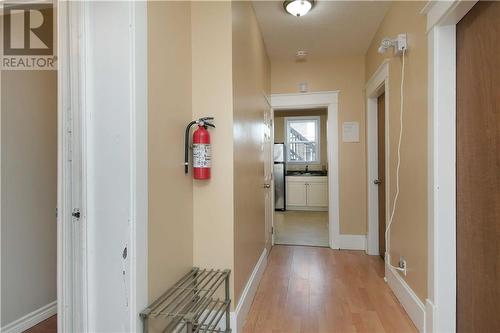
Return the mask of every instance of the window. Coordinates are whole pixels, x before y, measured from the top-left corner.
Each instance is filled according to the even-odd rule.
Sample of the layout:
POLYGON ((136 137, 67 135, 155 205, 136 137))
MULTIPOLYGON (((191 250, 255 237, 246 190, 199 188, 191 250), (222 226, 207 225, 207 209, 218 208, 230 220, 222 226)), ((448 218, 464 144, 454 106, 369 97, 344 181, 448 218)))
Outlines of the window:
POLYGON ((320 163, 320 128, 320 117, 285 117, 286 129, 286 135, 287 159, 287 163, 308 164, 320 163))

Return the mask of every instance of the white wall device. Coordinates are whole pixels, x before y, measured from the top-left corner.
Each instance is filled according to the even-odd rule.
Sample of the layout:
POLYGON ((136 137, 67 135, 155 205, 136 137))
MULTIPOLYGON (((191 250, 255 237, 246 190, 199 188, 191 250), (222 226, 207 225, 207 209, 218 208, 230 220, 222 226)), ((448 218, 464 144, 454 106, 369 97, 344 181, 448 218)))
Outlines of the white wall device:
POLYGON ((392 47, 394 48, 394 54, 398 55, 402 55, 403 51, 407 51, 407 34, 405 33, 400 33, 396 38, 392 39, 387 37, 382 40, 378 50, 379 53, 382 54, 388 49, 392 47))

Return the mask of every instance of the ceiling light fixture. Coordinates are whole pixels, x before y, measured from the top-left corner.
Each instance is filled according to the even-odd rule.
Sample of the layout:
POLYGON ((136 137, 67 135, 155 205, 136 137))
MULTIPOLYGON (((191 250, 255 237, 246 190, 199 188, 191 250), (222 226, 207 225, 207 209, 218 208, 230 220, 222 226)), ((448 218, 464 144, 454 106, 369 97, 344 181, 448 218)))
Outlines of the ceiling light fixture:
POLYGON ((291 1, 284 1, 283 4, 284 9, 290 14, 297 17, 306 15, 311 9, 313 7, 314 1, 315 0, 293 0, 291 1))

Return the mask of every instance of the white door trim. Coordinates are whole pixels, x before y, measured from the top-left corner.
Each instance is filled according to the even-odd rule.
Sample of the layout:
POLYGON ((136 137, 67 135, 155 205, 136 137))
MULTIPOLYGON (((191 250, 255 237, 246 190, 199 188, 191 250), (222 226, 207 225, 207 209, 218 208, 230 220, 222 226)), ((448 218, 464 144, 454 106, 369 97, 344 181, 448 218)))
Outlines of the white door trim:
POLYGON ((329 198, 329 240, 331 248, 346 248, 346 245, 350 246, 351 242, 346 241, 342 242, 341 236, 353 236, 351 235, 340 235, 339 222, 339 175, 338 171, 339 161, 339 141, 338 118, 338 99, 339 91, 327 91, 323 92, 300 93, 294 94, 275 94, 271 95, 271 103, 273 110, 298 109, 309 109, 323 107, 328 109, 328 114, 327 135, 328 141, 327 145, 329 170, 328 178, 329 198))
POLYGON ((130 175, 131 183, 130 193, 132 207, 131 211, 130 250, 131 259, 130 264, 130 325, 132 332, 140 332, 143 328, 143 324, 139 314, 148 304, 148 191, 148 76, 147 33, 148 29, 147 12, 147 2, 130 1, 130 8, 131 23, 130 36, 131 42, 129 49, 131 60, 129 69, 132 75, 131 86, 131 148, 130 157, 131 171, 130 175))
POLYGON ((270 101, 266 95, 266 99, 270 108, 271 124, 271 164, 272 162, 271 169, 272 176, 271 181, 271 200, 272 204, 271 213, 271 247, 275 245, 274 221, 275 203, 275 190, 274 181, 275 177, 274 172, 274 153, 273 151, 275 139, 274 132, 275 128, 274 115, 274 110, 271 105, 270 101))
MULTIPOLYGON (((390 185, 389 172, 390 149, 389 144, 389 60, 386 59, 377 70, 366 84, 366 103, 367 135, 366 139, 368 170, 367 169, 368 210, 367 255, 379 255, 379 225, 378 204, 379 200, 378 193, 378 187, 373 181, 378 178, 378 121, 377 115, 378 109, 378 97, 385 92, 385 171, 384 182, 386 196, 385 200, 386 206, 386 212, 390 212, 389 203, 390 203, 389 192, 390 185)), ((388 223, 388 214, 386 214, 386 226, 388 223)))
POLYGON ((426 332, 454 332, 456 327, 456 175, 456 25, 478 1, 459 1, 431 1, 421 12, 427 16, 428 46, 428 76, 429 80, 428 89, 429 97, 428 113, 429 128, 428 137, 428 251, 428 298, 426 302, 426 332))
POLYGON ((84 9, 81 2, 61 2, 58 6, 57 17, 58 25, 58 167, 57 266, 57 281, 58 299, 57 303, 58 323, 58 329, 62 332, 87 332, 87 266, 86 253, 87 249, 86 228, 87 223, 86 210, 86 184, 82 181, 86 176, 86 166, 84 162, 86 129, 85 123, 84 106, 85 97, 84 84, 85 62, 83 58, 85 51, 85 45, 80 37, 84 30, 84 9), (76 219, 71 215, 74 208, 80 208, 81 219, 76 219))

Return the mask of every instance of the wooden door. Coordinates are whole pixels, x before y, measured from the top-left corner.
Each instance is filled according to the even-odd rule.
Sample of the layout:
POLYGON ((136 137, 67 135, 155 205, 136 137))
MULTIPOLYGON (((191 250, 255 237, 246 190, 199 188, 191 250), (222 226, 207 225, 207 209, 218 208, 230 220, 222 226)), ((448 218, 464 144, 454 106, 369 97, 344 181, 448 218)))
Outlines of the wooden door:
POLYGON ((378 155, 378 210, 379 214, 378 218, 379 224, 379 254, 384 260, 385 254, 385 248, 386 212, 386 198, 385 165, 385 94, 382 94, 377 101, 377 111, 378 155))
POLYGON ((457 258, 457 332, 500 332, 500 95, 500 2, 479 1, 472 9, 457 25, 457 258))

